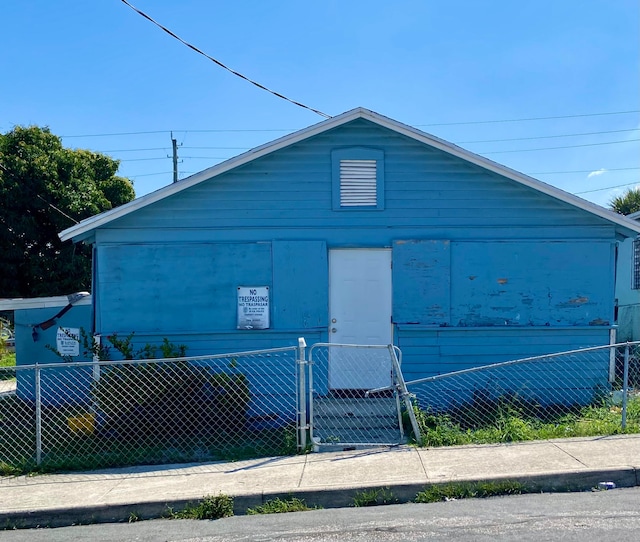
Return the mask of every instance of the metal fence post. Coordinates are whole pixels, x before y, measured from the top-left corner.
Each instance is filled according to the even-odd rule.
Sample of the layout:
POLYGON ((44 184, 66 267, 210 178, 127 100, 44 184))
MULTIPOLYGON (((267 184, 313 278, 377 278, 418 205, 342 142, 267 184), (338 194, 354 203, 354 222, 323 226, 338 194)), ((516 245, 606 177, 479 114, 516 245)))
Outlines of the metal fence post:
POLYGON ((36 434, 36 464, 40 467, 42 460, 42 422, 41 399, 41 379, 40 368, 36 362, 34 371, 35 379, 35 404, 36 428, 35 426, 36 434))
MULTIPOLYGON (((615 372, 617 348, 614 346, 609 349, 609 383, 612 384, 615 382, 615 372)), ((610 333, 610 345, 616 345, 616 330, 611 328, 610 333)))
POLYGON ((393 345, 389 345, 389 350, 393 366, 396 376, 397 383, 404 401, 406 410, 410 420, 416 442, 421 443, 421 432, 415 416, 414 406, 411 395, 408 391, 400 366, 400 364, 393 345))
POLYGON ((100 373, 101 369, 100 364, 100 357, 98 353, 100 349, 101 345, 101 334, 97 334, 93 336, 94 346, 94 353, 92 357, 92 362, 94 363, 93 368, 93 379, 97 382, 100 378, 100 373))
POLYGON ((624 357, 623 382, 622 412, 622 419, 621 426, 623 430, 626 428, 627 408, 628 381, 629 365, 629 344, 625 344, 624 357))
POLYGON ((302 337, 298 339, 298 346, 299 354, 298 359, 299 375, 298 402, 298 445, 300 450, 304 450, 307 445, 307 415, 306 402, 307 398, 306 393, 306 367, 307 363, 306 358, 306 340, 302 337))

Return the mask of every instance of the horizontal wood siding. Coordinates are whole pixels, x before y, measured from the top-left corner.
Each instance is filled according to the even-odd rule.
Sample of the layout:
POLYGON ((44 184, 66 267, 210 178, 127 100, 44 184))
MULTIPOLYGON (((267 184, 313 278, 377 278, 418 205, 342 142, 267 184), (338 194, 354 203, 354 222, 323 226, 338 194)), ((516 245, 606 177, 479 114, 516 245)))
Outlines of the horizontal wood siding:
MULTIPOLYGON (((258 227, 239 229, 220 228, 212 229, 185 228, 181 229, 159 229, 151 231, 142 229, 100 230, 96 234, 97 243, 155 243, 174 242, 178 243, 207 242, 222 239, 226 242, 245 242, 249 238, 255 241, 269 241, 275 239, 317 240, 323 238, 331 248, 368 247, 391 247, 394 241, 410 239, 469 240, 558 240, 559 229, 555 227, 540 227, 535 225, 506 227, 500 226, 470 228, 454 225, 425 228, 410 226, 379 228, 344 227, 329 223, 320 228, 271 229, 258 227)), ((592 228, 567 226, 562 228, 562 239, 593 240, 614 239, 615 235, 613 226, 597 226, 592 228)))
POLYGON ((522 358, 609 344, 609 327, 568 327, 468 328, 444 328, 420 329, 416 326, 397 326, 396 335, 398 344, 403 354, 403 373, 407 381, 479 366, 522 358))
POLYGON ((226 239, 232 229, 238 238, 255 241, 257 228, 266 239, 293 237, 282 232, 313 229, 317 238, 324 239, 331 246, 345 242, 345 229, 349 229, 349 242, 360 243, 362 238, 373 244, 389 246, 395 229, 412 231, 395 238, 441 238, 426 233, 441 228, 456 228, 457 234, 450 239, 478 235, 477 228, 514 227, 514 231, 504 230, 508 238, 518 238, 518 228, 570 227, 574 228, 606 226, 606 221, 492 173, 361 119, 251 162, 109 224, 110 229, 145 229, 149 241, 166 229, 208 232, 210 239, 226 239), (376 148, 384 152, 385 193, 383 210, 353 210, 337 213, 332 210, 331 150, 353 146, 376 148))
MULTIPOLYGON (((278 331, 271 330, 263 331, 230 330, 225 332, 217 332, 185 333, 169 329, 161 333, 136 333, 133 339, 134 348, 141 348, 147 344, 160 345, 166 336, 175 345, 186 345, 186 356, 202 356, 218 354, 224 354, 284 347, 297 346, 299 337, 304 337, 308 343, 326 341, 326 335, 318 331, 308 331, 302 334, 298 330, 278 331)), ((114 353, 113 358, 118 359, 118 354, 114 353)))
POLYGON ((303 335, 308 342, 327 339, 328 287, 327 252, 334 248, 393 247, 393 316, 408 378, 417 378, 477 365, 607 342, 613 314, 614 226, 605 220, 409 138, 359 119, 258 159, 114 221, 97 231, 97 303, 99 332, 136 332, 141 339, 166 336, 174 342, 188 344, 188 355, 266 348, 290 344, 303 335), (364 147, 383 153, 384 203, 381 209, 333 210, 332 150, 364 147), (236 331, 237 286, 269 286, 271 294, 271 329, 264 331, 236 331))

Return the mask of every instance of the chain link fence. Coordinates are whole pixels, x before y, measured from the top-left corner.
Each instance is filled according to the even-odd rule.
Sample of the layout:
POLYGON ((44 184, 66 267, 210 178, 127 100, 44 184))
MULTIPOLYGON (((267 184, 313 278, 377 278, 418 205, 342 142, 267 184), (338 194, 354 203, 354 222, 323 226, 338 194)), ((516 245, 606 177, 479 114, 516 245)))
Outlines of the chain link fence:
POLYGON ((10 390, 0 395, 0 473, 25 472, 38 468, 49 470, 80 470, 127 465, 193 462, 294 454, 297 450, 296 418, 299 406, 297 385, 298 347, 179 359, 88 363, 68 363, 0 368, 0 382, 16 381, 15 391, 10 390))
POLYGON ((128 465, 215 461, 293 454, 310 446, 316 450, 398 444, 413 436, 419 445, 447 445, 640 432, 640 343, 606 346, 506 362, 407 382, 402 379, 400 352, 396 347, 317 344, 307 350, 302 339, 298 347, 179 359, 37 365, 0 368, 0 475, 37 470, 82 470, 128 465))
POLYGON ((402 413, 409 396, 402 379, 399 359, 401 354, 398 348, 393 346, 366 346, 322 343, 312 346, 309 353, 310 367, 310 437, 314 450, 346 449, 366 446, 395 445, 406 442, 402 413))
POLYGON ((405 383, 415 399, 415 409, 422 435, 420 443, 424 445, 443 445, 510 441, 609 434, 625 431, 640 432, 640 343, 630 343, 580 350, 517 360, 440 375, 405 383))

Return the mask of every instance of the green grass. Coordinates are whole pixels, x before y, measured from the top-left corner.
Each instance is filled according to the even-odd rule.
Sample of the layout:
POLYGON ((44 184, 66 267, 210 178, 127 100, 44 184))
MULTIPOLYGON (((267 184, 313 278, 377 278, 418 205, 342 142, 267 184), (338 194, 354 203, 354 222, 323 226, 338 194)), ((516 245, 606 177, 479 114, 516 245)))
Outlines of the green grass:
POLYGON ((526 487, 519 482, 513 481, 501 481, 499 482, 451 483, 447 484, 426 486, 424 490, 418 493, 414 501, 417 503, 430 503, 469 498, 484 498, 505 495, 514 495, 526 493, 526 487))
POLYGON ((353 507, 363 507, 383 505, 393 504, 397 504, 399 501, 393 494, 389 488, 379 488, 375 489, 370 489, 357 492, 353 500, 353 507))
POLYGON ((320 508, 316 506, 310 508, 303 499, 292 497, 291 498, 285 499, 276 498, 267 501, 263 504, 247 510, 247 515, 267 514, 284 513, 315 510, 320 508))
POLYGON ((4 352, 0 354, 0 367, 15 367, 16 363, 16 356, 15 352, 4 352))
POLYGON ((16 363, 16 356, 15 352, 11 352, 7 350, 3 342, 0 340, 0 380, 11 380, 15 379, 15 370, 7 369, 15 367, 16 363))
POLYGON ((178 511, 168 510, 168 517, 175 519, 184 519, 207 520, 218 519, 233 516, 233 498, 224 494, 220 494, 216 496, 206 496, 200 501, 188 505, 184 510, 178 511))
MULTIPOLYGON (((74 433, 69 429, 68 418, 89 412, 89 406, 42 407, 43 454, 41 466, 35 465, 35 409, 33 404, 13 395, 0 398, 0 476, 37 472, 71 471, 145 464, 160 464, 225 460, 229 461, 296 454, 296 428, 265 429, 260 431, 241 430, 230 433, 219 431, 190 435, 188 439, 168 435, 162 438, 140 435, 133 426, 128 434, 121 436, 96 432, 92 434, 74 433)), ((494 410, 483 408, 481 417, 468 406, 453 414, 435 414, 415 409, 422 436, 418 445, 431 447, 456 445, 497 443, 572 437, 610 435, 624 433, 640 433, 640 396, 629 397, 626 430, 621 429, 621 408, 604 402, 580 408, 565 408, 564 413, 552 415, 541 409, 532 409, 531 405, 501 404, 494 410), (528 414, 533 411, 538 417, 528 414)), ((388 499, 382 492, 360 495, 358 506, 385 503, 388 499)))
POLYGON ((474 423, 469 423, 470 413, 465 411, 465 416, 445 414, 433 414, 416 408, 415 413, 421 432, 420 446, 431 447, 473 444, 486 444, 562 438, 608 435, 640 432, 640 397, 631 397, 628 402, 626 430, 621 429, 621 407, 603 403, 579 408, 566 408, 565 412, 552 416, 547 414, 539 417, 507 408, 488 413, 484 412, 482 418, 477 416, 474 423))

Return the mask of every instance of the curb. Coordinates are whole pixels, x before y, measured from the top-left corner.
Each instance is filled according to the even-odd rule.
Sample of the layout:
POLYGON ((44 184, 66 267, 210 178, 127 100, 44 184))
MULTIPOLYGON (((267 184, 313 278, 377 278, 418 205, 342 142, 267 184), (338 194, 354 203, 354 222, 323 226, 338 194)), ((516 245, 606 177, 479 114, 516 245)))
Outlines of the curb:
MULTIPOLYGON (((133 515, 139 520, 157 519, 166 516, 169 509, 182 510, 190 503, 194 503, 194 499, 179 499, 171 501, 159 501, 141 502, 113 505, 100 505, 72 508, 53 508, 42 510, 23 512, 0 512, 0 531, 9 529, 50 528, 87 524, 128 522, 133 515)), ((576 492, 593 490, 601 482, 613 482, 616 488, 624 488, 640 486, 640 474, 637 468, 630 467, 529 475, 501 476, 478 479, 458 479, 438 482, 433 485, 490 481, 517 481, 526 486, 530 493, 576 492)), ((285 499, 295 497, 305 500, 310 506, 319 506, 323 508, 340 508, 353 506, 354 497, 363 490, 380 488, 389 489, 400 504, 412 502, 418 493, 430 484, 414 484, 380 485, 366 485, 348 488, 265 493, 234 496, 234 515, 245 515, 248 508, 253 508, 275 498, 285 499)))

